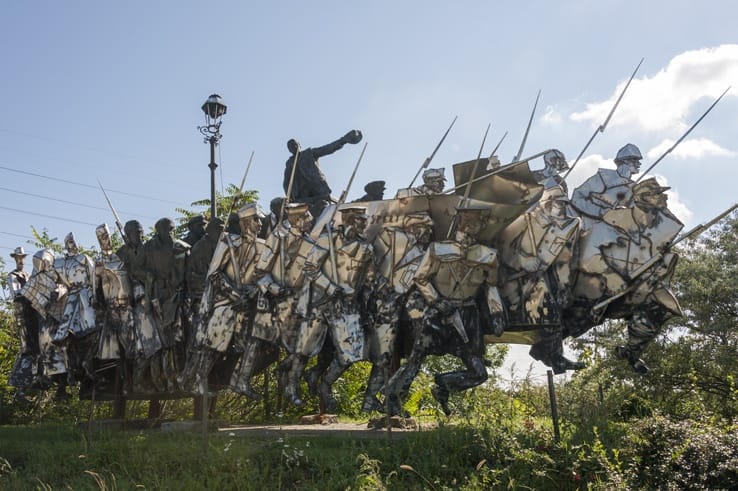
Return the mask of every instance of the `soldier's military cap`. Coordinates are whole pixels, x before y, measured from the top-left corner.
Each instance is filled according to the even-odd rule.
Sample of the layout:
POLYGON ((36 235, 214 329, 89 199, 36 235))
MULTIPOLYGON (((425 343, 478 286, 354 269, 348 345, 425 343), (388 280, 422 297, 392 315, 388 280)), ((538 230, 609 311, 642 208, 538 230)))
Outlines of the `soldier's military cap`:
POLYGON ((424 171, 422 177, 424 181, 431 179, 439 179, 446 180, 445 175, 445 168, 437 168, 433 169, 428 169, 424 171))
POLYGON ((196 215, 195 215, 188 220, 187 225, 189 226, 193 225, 202 224, 206 222, 204 215, 200 214, 196 215))
POLYGON ((288 216, 298 216, 305 215, 309 211, 310 205, 306 203, 290 203, 284 208, 288 216))
POLYGON ((256 204, 257 203, 248 203, 240 208, 237 212, 239 219, 249 218, 250 217, 256 216, 260 213, 256 204))

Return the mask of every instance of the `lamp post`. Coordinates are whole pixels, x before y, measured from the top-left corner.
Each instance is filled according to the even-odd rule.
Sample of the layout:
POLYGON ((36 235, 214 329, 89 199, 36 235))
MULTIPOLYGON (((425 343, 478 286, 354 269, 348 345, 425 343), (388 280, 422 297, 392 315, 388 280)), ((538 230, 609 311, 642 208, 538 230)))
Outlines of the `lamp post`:
POLYGON ((208 166, 210 170, 211 182, 211 219, 217 217, 216 204, 215 181, 215 171, 218 165, 215 161, 215 149, 222 135, 220 133, 221 118, 226 113, 227 107, 223 102, 222 98, 217 94, 210 95, 201 108, 205 115, 205 126, 198 126, 198 129, 205 138, 204 142, 210 144, 210 162, 208 166))

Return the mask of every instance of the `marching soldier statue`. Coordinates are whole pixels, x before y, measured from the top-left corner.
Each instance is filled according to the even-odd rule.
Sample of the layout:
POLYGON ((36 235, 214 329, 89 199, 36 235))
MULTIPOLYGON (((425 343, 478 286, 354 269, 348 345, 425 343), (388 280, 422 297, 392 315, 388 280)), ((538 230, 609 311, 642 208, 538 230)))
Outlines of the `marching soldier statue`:
POLYGON ((122 262, 129 281, 132 294, 132 316, 135 344, 124 350, 124 355, 126 359, 126 376, 130 376, 132 391, 142 393, 151 392, 155 390, 151 382, 150 366, 154 356, 162 347, 158 325, 146 296, 144 284, 146 275, 145 271, 136 268, 134 264, 138 255, 142 253, 144 234, 142 225, 136 220, 130 220, 123 226, 124 236, 124 244, 116 251, 116 255, 122 262), (134 351, 129 349, 135 346, 134 351))
POLYGON ((15 260, 16 268, 8 274, 8 288, 13 304, 18 335, 20 343, 20 349, 9 378, 9 385, 16 387, 15 398, 19 400, 25 400, 25 391, 34 381, 38 373, 39 349, 38 317, 28 301, 21 293, 30 276, 28 272, 24 270, 26 254, 23 247, 18 247, 9 255, 15 260))
MULTIPOLYGON (((317 276, 321 274, 320 269, 306 267, 307 256, 311 251, 315 259, 314 242, 308 233, 313 219, 308 205, 295 203, 286 206, 287 222, 282 224, 267 238, 264 251, 257 266, 258 272, 262 275, 258 282, 260 291, 250 342, 258 347, 247 346, 243 360, 238 387, 245 388, 245 383, 256 370, 249 350, 254 349, 261 351, 272 345, 281 344, 290 355, 283 363, 288 370, 294 358, 295 342, 300 324, 308 318, 312 312, 311 291, 311 281, 317 276)), ((297 383, 288 382, 285 394, 289 401, 301 403, 297 390, 297 383)), ((252 389, 250 394, 244 390, 240 391, 248 396, 260 398, 252 389)), ((292 381, 292 375, 288 373, 288 378, 292 381)), ((294 375, 299 378, 299 373, 294 375)))
POLYGON ((155 235, 142 246, 133 263, 133 270, 144 277, 144 283, 146 302, 157 324, 161 348, 151 360, 151 380, 156 390, 164 392, 177 390, 177 373, 184 363, 185 348, 183 326, 185 292, 185 279, 186 263, 190 247, 187 243, 174 238, 174 222, 168 218, 162 218, 155 223, 155 235))
POLYGON ((320 236, 317 244, 307 259, 306 268, 315 271, 322 269, 323 274, 317 275, 313 283, 312 299, 314 303, 309 322, 302 323, 298 334, 287 392, 298 395, 293 401, 297 406, 302 403, 299 397, 299 379, 309 358, 320 351, 324 342, 331 342, 335 348, 335 356, 319 383, 318 390, 327 412, 335 411, 336 402, 331 392, 331 386, 351 364, 365 358, 365 339, 364 328, 369 306, 370 286, 373 281, 374 269, 373 247, 363 234, 367 224, 366 208, 362 206, 346 206, 339 209, 343 224, 336 230, 327 232, 320 236), (329 253, 327 260, 325 256, 326 249, 329 253), (330 341, 326 339, 330 334, 330 341))
POLYGON ((64 256, 56 259, 54 263, 59 287, 66 290, 63 315, 60 321, 52 333, 52 338, 55 343, 66 345, 68 365, 76 375, 80 376, 84 375, 91 379, 95 379, 92 362, 98 337, 92 334, 100 330, 96 323, 93 302, 95 297, 94 284, 94 262, 90 257, 80 252, 73 233, 68 233, 64 240, 65 250, 64 256))
POLYGON ((433 231, 433 221, 427 212, 418 212, 405 215, 400 226, 392 225, 384 227, 374 242, 377 272, 373 294, 373 300, 375 315, 374 324, 368 330, 367 337, 369 357, 373 364, 362 407, 364 412, 381 409, 381 405, 376 396, 386 381, 386 377, 394 354, 401 322, 416 322, 422 319, 422 296, 414 287, 414 277, 432 237, 433 231), (411 294, 416 298, 413 304, 416 308, 408 310, 407 305, 411 294))
POLYGON ((506 320, 501 298, 497 288, 498 259, 496 250, 477 242, 478 236, 485 225, 482 209, 462 208, 457 210, 455 240, 431 242, 413 278, 428 307, 425 312, 423 332, 416 336, 410 357, 389 381, 386 393, 390 398, 391 413, 401 413, 399 397, 406 393, 427 354, 452 352, 462 360, 466 370, 437 374, 432 392, 446 414, 450 414, 448 400, 450 392, 465 390, 483 383, 488 377, 483 358, 485 350, 482 315, 485 322, 495 334, 501 334, 506 320))
POLYGON ((571 361, 564 357, 563 350, 564 326, 563 311, 571 305, 572 294, 581 224, 581 219, 567 215, 568 198, 561 187, 553 186, 546 191, 536 207, 520 217, 500 233, 499 237, 502 267, 501 272, 501 292, 506 303, 511 323, 541 327, 541 339, 531 347, 530 356, 553 368, 554 373, 563 373, 567 370, 585 368, 582 363, 571 361))
POLYGON ((114 253, 109 230, 107 224, 102 224, 96 228, 96 234, 100 248, 100 255, 95 263, 96 320, 100 326, 99 340, 96 358, 100 360, 115 360, 120 358, 129 359, 134 358, 138 352, 137 341, 133 327, 133 317, 132 312, 133 294, 130 280, 123 261, 114 253))
POLYGON ((208 272, 193 341, 189 349, 187 362, 182 384, 185 389, 203 394, 206 380, 218 360, 232 350, 235 338, 242 340, 248 334, 249 322, 254 312, 257 294, 255 268, 263 248, 263 240, 255 238, 260 228, 256 205, 252 203, 244 206, 238 210, 241 234, 222 234, 217 244, 208 272))
POLYGON ((54 266, 54 255, 51 249, 43 249, 36 252, 33 257, 33 273, 22 289, 21 294, 36 312, 39 325, 39 335, 38 339, 40 355, 40 367, 38 376, 39 386, 44 389, 50 388, 53 383, 57 385, 56 399, 63 400, 70 397, 66 389, 69 377, 66 345, 53 343, 52 336, 63 315, 66 297, 66 288, 59 284, 58 276, 54 266))

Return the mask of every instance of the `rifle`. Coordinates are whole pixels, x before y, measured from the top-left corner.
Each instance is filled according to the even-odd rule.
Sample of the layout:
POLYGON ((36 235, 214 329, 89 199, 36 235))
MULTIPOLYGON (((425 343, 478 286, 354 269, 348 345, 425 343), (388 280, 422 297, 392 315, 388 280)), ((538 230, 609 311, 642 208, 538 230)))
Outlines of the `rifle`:
MULTIPOLYGON (((347 196, 361 161, 362 161, 368 142, 365 142, 361 152, 348 183, 347 186, 341 194, 338 202, 333 209, 330 217, 325 226, 328 234, 329 252, 332 268, 332 274, 334 283, 338 284, 337 271, 337 260, 335 254, 331 224, 338 210, 338 207, 345 202, 347 196)), ((311 236, 315 241, 320 233, 320 229, 314 229, 311 234, 311 236)))
POLYGON ((508 133, 508 131, 505 131, 505 132, 500 140, 496 146, 492 151, 489 158, 491 160, 495 155, 500 146, 504 140, 508 133))
POLYGON ((590 145, 598 133, 604 133, 604 131, 625 93, 641 65, 644 59, 643 57, 633 72, 630 78, 623 89, 604 122, 597 128, 574 162, 563 177, 565 179, 571 172, 590 145))
POLYGON ((640 176, 635 182, 636 184, 664 158, 680 144, 702 120, 715 106, 731 88, 731 86, 729 86, 712 104, 700 117, 679 139, 646 170, 640 176))
MULTIPOLYGON (((235 255, 234 248, 230 235, 227 231, 223 232, 228 249, 229 256, 234 272, 234 276, 236 287, 240 290, 241 286, 240 269, 235 255)), ((234 197, 227 215, 226 219, 227 221, 236 206, 236 204, 242 195, 243 188, 253 160, 254 151, 252 150, 246 169, 239 188, 238 194, 234 197)))
MULTIPOLYGON (((652 257, 629 275, 632 280, 638 279, 642 275, 665 256, 667 252, 679 243, 690 238, 696 237, 716 223, 738 208, 738 202, 709 221, 699 224, 687 232, 674 239, 669 245, 664 247, 659 253, 652 257)), ((627 288, 595 305, 591 310, 596 314, 602 311, 606 306, 627 294, 636 289, 640 282, 633 281, 627 288)))
POLYGON ((530 117, 524 136, 517 154, 513 157, 513 161, 517 161, 522 153, 527 140, 537 106, 541 92, 540 88, 539 90, 532 110, 530 117))
POLYGON ((435 155, 446 138, 458 117, 459 116, 455 116, 452 122, 430 156, 426 159, 412 180, 408 188, 411 188, 423 169, 427 169, 435 155))
POLYGON ((103 193, 106 200, 113 214, 115 221, 115 225, 122 237, 123 242, 128 245, 128 241, 123 229, 123 226, 120 220, 120 218, 111 202, 99 179, 97 179, 100 188, 103 193))
POLYGON ((300 152, 300 148, 298 144, 294 157, 287 191, 286 196, 282 203, 281 210, 280 208, 279 222, 277 223, 281 224, 284 218, 284 213, 286 206, 290 201, 298 159, 300 152))
MULTIPOLYGON (((291 197, 292 190, 293 186, 298 159, 300 152, 299 144, 297 144, 297 148, 294 157, 286 196, 281 205, 279 219, 277 226, 278 228, 283 222, 285 209, 291 197)), ((281 274, 285 275, 284 238, 285 237, 279 236, 279 256, 280 260, 281 274)))
POLYGON ((252 150, 250 157, 248 161, 247 166, 240 185, 238 192, 234 197, 227 215, 226 216, 226 221, 230 215, 234 210, 239 200, 242 196, 242 194, 246 179, 251 167, 254 155, 254 151, 252 150))
MULTIPOLYGON (((476 174, 479 163, 484 146, 491 124, 488 124, 475 162, 472 168, 472 172, 466 187, 463 199, 461 204, 462 208, 466 207, 468 198, 472 185, 473 180, 476 174)), ((454 215, 451 224, 447 233, 447 240, 452 235, 456 221, 456 217, 459 215, 454 215)))

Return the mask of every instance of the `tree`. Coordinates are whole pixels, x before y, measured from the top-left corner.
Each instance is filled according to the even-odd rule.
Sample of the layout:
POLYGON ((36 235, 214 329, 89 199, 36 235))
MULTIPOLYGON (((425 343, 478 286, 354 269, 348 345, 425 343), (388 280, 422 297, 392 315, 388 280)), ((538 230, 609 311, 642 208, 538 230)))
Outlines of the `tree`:
POLYGON ((591 407, 581 399, 595 387, 600 391, 599 402, 604 403, 613 395, 611 410, 620 415, 630 412, 635 416, 642 415, 644 404, 676 416, 716 416, 728 419, 738 417, 738 382, 735 377, 738 371, 738 331, 736 324, 738 313, 738 215, 734 214, 703 236, 678 248, 679 259, 672 285, 684 312, 684 317, 671 319, 644 353, 652 370, 645 376, 637 375, 614 355, 614 346, 621 344, 625 333, 624 322, 613 322, 593 330, 574 342, 592 367, 573 376, 571 391, 572 407, 591 407), (641 409, 632 410, 636 399, 641 409))

